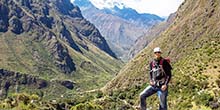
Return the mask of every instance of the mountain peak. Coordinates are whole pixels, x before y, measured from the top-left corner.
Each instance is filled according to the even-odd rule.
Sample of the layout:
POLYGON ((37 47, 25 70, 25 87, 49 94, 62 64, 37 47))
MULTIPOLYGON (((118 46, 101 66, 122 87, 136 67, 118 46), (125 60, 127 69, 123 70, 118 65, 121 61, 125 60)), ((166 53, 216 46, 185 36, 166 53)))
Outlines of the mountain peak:
MULTIPOLYGON (((142 14, 137 12, 136 10, 125 6, 121 7, 119 7, 115 5, 113 8, 107 8, 101 9, 108 14, 110 14, 121 17, 122 18, 128 20, 136 21, 140 20, 143 21, 148 20, 148 22, 154 20, 164 21, 164 19, 158 16, 153 14, 143 13, 142 14)), ((144 25, 142 26, 146 27, 146 25, 150 25, 149 24, 145 24, 145 22, 143 22, 144 25)), ((139 25, 141 26, 143 25, 139 25)))
POLYGON ((116 8, 122 9, 126 7, 124 3, 113 2, 112 5, 115 9, 116 8))
POLYGON ((148 28, 164 20, 165 19, 158 17, 160 16, 149 14, 141 14, 139 13, 135 10, 126 6, 122 3, 106 1, 105 3, 101 1, 100 2, 104 3, 103 6, 104 8, 100 9, 96 7, 99 7, 97 6, 92 5, 92 1, 87 0, 83 1, 84 3, 80 2, 83 0, 76 0, 72 3, 79 6, 82 11, 83 16, 95 24, 102 34, 107 40, 109 44, 112 49, 116 54, 118 57, 124 60, 127 60, 127 53, 128 51, 134 43, 136 39, 144 34, 148 28), (104 4, 108 3, 109 2, 108 6, 112 6, 113 7, 108 7, 104 4))
POLYGON ((90 6, 95 7, 92 3, 92 2, 89 1, 91 0, 74 0, 73 3, 74 4, 76 4, 81 7, 92 7, 90 6))

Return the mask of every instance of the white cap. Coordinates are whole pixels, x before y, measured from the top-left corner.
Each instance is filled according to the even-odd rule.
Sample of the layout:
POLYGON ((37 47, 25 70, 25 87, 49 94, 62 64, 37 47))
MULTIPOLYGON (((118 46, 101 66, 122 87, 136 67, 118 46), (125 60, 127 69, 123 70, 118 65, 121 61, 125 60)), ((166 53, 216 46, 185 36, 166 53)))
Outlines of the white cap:
POLYGON ((161 49, 159 47, 155 47, 157 48, 154 48, 154 52, 161 52, 161 49))

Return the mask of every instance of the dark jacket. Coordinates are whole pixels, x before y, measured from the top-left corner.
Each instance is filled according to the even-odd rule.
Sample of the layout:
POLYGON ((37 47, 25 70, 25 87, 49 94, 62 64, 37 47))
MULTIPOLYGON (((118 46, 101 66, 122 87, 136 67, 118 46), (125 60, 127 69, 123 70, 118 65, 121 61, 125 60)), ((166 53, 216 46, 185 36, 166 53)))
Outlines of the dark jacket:
MULTIPOLYGON (((165 80, 164 84, 168 85, 169 82, 172 76, 171 72, 172 68, 170 64, 165 60, 163 60, 163 62, 162 66, 164 71, 166 75, 164 76, 165 80)), ((155 65, 159 65, 160 64, 160 60, 164 58, 161 57, 159 60, 155 59, 152 61, 151 62, 149 66, 150 66, 150 73, 149 71, 150 75, 150 80, 154 81, 152 80, 155 80, 153 78, 153 74, 152 70, 153 66, 152 68, 152 63, 155 62, 155 65)))

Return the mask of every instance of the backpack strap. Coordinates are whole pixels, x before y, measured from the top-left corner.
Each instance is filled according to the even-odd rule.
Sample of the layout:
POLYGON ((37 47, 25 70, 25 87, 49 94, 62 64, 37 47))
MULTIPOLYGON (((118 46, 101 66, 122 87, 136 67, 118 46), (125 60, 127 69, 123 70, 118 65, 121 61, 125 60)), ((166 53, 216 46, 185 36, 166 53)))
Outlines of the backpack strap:
MULTIPOLYGON (((163 57, 160 61, 159 65, 161 65, 163 67, 164 58, 163 57)), ((151 63, 151 67, 154 68, 155 67, 155 63, 154 59, 151 63)))
POLYGON ((164 59, 163 57, 160 61, 159 65, 162 65, 163 66, 164 59))
POLYGON ((151 67, 154 68, 155 67, 155 63, 154 59, 151 63, 151 67))
POLYGON ((163 72, 163 74, 164 72, 166 77, 167 75, 164 70, 163 65, 164 60, 167 60, 163 58, 160 60, 159 66, 161 67, 161 68, 163 72))

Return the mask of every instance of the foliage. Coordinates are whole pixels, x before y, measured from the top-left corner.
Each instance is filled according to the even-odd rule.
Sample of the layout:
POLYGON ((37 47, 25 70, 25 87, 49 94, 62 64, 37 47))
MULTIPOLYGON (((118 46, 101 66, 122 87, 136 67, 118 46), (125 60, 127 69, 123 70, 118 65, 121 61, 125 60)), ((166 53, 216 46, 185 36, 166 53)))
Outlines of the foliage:
POLYGON ((85 104, 81 103, 77 105, 70 108, 72 109, 69 110, 104 110, 100 105, 96 105, 91 103, 83 103, 85 104))

